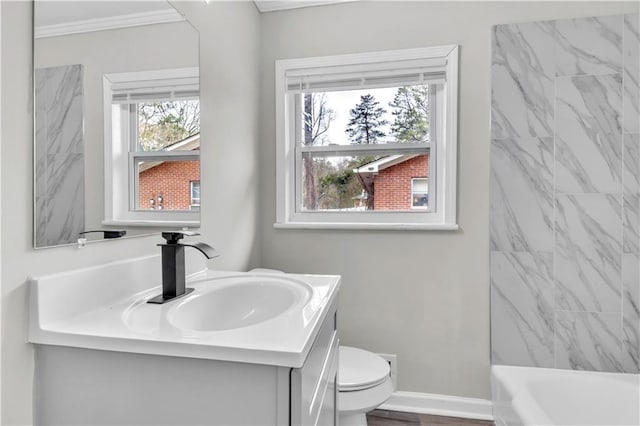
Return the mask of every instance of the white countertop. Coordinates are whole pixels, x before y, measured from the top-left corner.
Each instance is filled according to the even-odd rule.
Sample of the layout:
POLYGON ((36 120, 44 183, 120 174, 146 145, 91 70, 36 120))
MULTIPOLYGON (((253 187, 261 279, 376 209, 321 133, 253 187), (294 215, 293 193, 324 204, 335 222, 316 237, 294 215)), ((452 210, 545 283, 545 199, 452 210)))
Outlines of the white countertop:
POLYGON ((184 330, 174 326, 166 320, 168 314, 180 303, 198 295, 225 276, 239 281, 244 277, 271 279, 275 275, 227 271, 205 270, 188 276, 187 285, 195 290, 189 295, 162 305, 146 304, 146 300, 160 293, 159 276, 160 266, 159 255, 135 259, 54 275, 30 278, 30 318, 29 339, 32 343, 114 351, 262 364, 298 368, 302 366, 329 307, 336 298, 340 283, 340 276, 324 275, 286 274, 280 276, 304 282, 312 289, 310 298, 304 305, 287 311, 276 317, 254 325, 229 330, 209 331, 184 330), (129 313, 134 309, 144 313, 144 321, 131 321, 129 313))

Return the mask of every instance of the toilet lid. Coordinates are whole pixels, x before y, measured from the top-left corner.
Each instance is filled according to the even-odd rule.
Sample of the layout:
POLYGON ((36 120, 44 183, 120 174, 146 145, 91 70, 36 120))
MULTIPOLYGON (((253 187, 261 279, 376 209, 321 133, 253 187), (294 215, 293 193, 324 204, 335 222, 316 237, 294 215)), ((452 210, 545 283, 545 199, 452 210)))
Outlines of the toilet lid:
POLYGON ((379 356, 370 352, 361 349, 345 346, 339 346, 339 363, 338 386, 338 391, 353 391, 367 389, 375 386, 385 381, 390 373, 390 368, 388 363, 379 356))

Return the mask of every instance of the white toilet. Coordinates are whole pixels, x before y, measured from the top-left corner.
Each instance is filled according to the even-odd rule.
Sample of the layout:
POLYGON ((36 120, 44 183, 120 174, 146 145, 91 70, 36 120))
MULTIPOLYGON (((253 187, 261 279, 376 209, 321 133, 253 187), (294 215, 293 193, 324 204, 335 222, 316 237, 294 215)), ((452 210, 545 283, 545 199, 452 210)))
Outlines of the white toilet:
MULTIPOLYGON (((367 426, 366 413, 374 409, 386 401, 390 396, 393 390, 390 374, 390 366, 386 361, 376 354, 357 348, 346 346, 339 346, 338 380, 338 398, 339 426, 367 426)), ((256 268, 249 271, 256 273, 283 273, 283 271, 261 268, 256 268)))
POLYGON ((376 408, 389 398, 393 390, 393 386, 391 381, 389 364, 379 356, 364 350, 347 346, 339 346, 338 394, 339 426, 367 426, 366 413, 376 408))

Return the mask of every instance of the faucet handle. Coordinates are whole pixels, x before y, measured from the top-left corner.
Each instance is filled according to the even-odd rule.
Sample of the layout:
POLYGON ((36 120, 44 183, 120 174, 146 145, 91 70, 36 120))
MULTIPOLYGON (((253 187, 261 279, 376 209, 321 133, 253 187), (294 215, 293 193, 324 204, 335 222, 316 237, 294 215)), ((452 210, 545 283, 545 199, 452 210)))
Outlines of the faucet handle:
POLYGON ((170 231, 166 232, 161 232, 162 237, 167 241, 167 244, 178 244, 179 240, 186 236, 195 236, 200 234, 194 231, 170 231))

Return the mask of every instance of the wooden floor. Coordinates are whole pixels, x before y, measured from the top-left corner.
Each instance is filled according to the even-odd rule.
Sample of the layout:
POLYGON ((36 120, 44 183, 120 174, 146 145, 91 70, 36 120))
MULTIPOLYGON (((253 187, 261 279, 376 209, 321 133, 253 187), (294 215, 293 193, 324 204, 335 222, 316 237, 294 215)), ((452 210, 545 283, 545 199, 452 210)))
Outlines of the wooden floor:
POLYGON ((495 424, 490 421, 477 420, 419 414, 382 410, 375 410, 367 414, 367 418, 368 426, 459 426, 492 426, 495 424))

